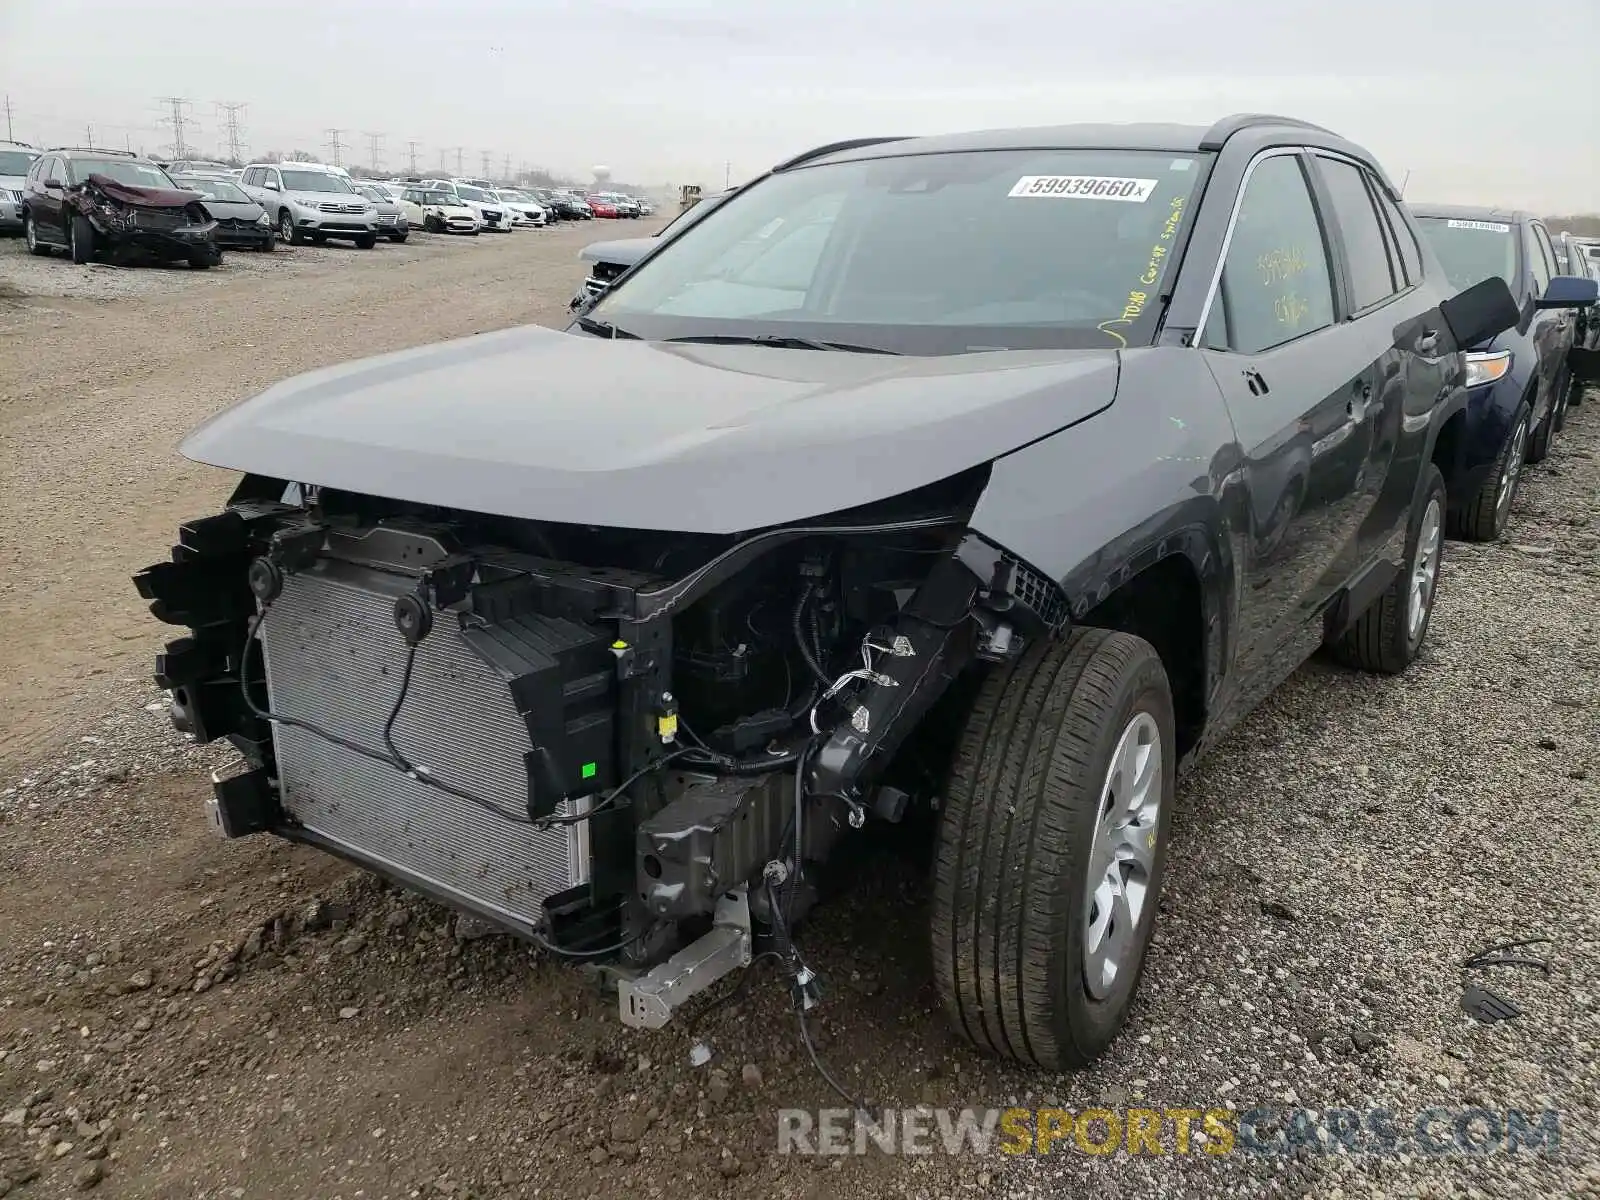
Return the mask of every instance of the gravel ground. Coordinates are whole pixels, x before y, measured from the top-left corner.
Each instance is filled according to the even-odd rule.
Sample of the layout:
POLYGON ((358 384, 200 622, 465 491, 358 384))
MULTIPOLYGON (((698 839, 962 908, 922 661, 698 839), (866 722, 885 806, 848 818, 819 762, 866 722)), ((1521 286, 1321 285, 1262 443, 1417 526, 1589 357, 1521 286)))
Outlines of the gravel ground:
POLYGON ((1133 1027, 1101 1066, 1075 1076, 1041 1079, 976 1056, 938 1018, 924 954, 922 847, 862 844, 859 893, 818 913, 803 942, 832 987, 819 1021, 823 1056, 857 1091, 885 1104, 1389 1108, 1401 1118, 1432 1105, 1563 1110, 1556 1156, 1118 1155, 803 1158, 776 1154, 776 1109, 837 1104, 806 1058, 770 974, 690 1028, 625 1032, 592 979, 500 938, 461 937, 447 913, 315 853, 270 841, 216 842, 201 819, 205 769, 217 755, 178 739, 145 675, 164 631, 143 613, 126 577, 161 554, 177 522, 219 504, 228 480, 177 460, 171 448, 197 419, 276 378, 331 361, 528 320, 555 322, 578 277, 577 246, 616 231, 590 226, 459 243, 284 253, 282 264, 208 273, 87 271, 1 249, 0 476, 30 481, 0 493, 0 707, 0 1195, 168 1197, 856 1196, 1600 1196, 1596 861, 1594 813, 1600 752, 1595 598, 1600 594, 1600 402, 1575 411, 1548 464, 1531 469, 1508 541, 1479 549, 1452 543, 1426 657, 1402 680, 1376 680, 1311 663, 1183 784, 1162 919, 1133 1027), (1460 1015, 1461 959, 1486 944, 1548 935, 1551 976, 1508 968, 1482 974, 1524 1012, 1504 1025, 1475 1025, 1460 1015), (131 290, 114 301, 70 289, 103 273, 131 290), (717 1051, 706 1068, 687 1061, 701 1037, 717 1051))

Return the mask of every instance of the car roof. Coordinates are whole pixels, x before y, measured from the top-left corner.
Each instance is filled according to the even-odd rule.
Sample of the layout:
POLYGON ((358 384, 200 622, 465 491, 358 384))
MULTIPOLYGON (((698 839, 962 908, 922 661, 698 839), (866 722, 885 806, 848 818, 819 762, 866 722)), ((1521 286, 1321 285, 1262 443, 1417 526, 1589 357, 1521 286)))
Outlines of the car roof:
POLYGON ((1522 210, 1505 209, 1492 206, 1416 203, 1409 203, 1409 208, 1418 217, 1491 221, 1499 223, 1518 224, 1534 219, 1532 214, 1522 210))

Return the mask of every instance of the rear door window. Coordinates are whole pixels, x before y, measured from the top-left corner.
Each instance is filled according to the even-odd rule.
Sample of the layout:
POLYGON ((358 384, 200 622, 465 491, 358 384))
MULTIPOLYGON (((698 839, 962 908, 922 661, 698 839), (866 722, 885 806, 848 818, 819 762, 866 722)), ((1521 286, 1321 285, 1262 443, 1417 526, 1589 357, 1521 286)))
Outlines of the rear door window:
POLYGON ((1279 154, 1260 159, 1250 177, 1238 212, 1213 309, 1220 305, 1225 312, 1219 327, 1214 310, 1207 323, 1207 345, 1253 355, 1332 325, 1334 318, 1332 278, 1322 227, 1297 154, 1279 154), (1212 339, 1225 335, 1225 344, 1217 345, 1212 339))
POLYGON ((1392 296, 1398 289, 1387 240, 1362 170, 1350 162, 1319 156, 1317 162, 1329 195, 1342 237, 1350 280, 1353 310, 1358 313, 1375 306, 1392 296))

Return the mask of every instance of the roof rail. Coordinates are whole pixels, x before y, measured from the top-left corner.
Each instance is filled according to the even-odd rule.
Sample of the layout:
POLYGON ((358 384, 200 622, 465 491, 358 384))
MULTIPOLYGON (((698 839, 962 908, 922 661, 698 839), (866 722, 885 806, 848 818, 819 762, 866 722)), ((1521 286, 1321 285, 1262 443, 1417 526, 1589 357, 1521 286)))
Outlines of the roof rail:
POLYGON ((1209 151, 1220 150, 1224 144, 1233 134, 1252 127, 1278 125, 1312 130, 1332 134, 1331 130, 1300 119, 1267 113, 1240 113, 1221 118, 1209 128, 1199 143, 1199 149, 1209 151))
POLYGON ((770 169, 774 173, 789 169, 820 157, 830 154, 885 143, 906 140, 905 135, 854 138, 826 144, 804 152, 780 163, 770 169))
POLYGON ((19 146, 30 149, 37 149, 37 147, 30 143, 15 139, 8 138, 6 139, 0 139, 0 145, 19 146))
POLYGON ((49 152, 87 153, 136 158, 141 156, 132 151, 107 148, 66 146, 56 146, 50 148, 49 152))

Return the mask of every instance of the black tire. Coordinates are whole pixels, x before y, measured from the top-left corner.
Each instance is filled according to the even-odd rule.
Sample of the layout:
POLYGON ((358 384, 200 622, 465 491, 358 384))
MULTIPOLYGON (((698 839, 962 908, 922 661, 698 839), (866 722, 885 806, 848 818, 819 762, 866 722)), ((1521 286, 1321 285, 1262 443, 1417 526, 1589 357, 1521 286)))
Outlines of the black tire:
POLYGON ((389 236, 389 240, 395 244, 404 244, 407 240, 408 234, 403 233, 399 234, 393 234, 389 236))
POLYGON ((1476 542, 1491 542, 1501 537, 1508 523, 1510 510, 1520 478, 1527 445, 1528 404, 1520 404, 1513 418, 1513 424, 1488 475, 1475 493, 1458 509, 1450 512, 1450 531, 1453 536, 1476 542), (1509 487, 1502 488, 1509 478, 1509 487))
POLYGON ((292 245, 303 245, 307 239, 305 232, 295 223, 292 215, 286 207, 278 213, 278 228, 280 240, 292 245))
POLYGON ((424 231, 431 234, 440 232, 442 223, 436 218, 430 216, 425 218, 423 227, 424 231))
POLYGON ((69 234, 69 249, 72 261, 79 265, 86 265, 93 262, 95 253, 95 231, 88 219, 80 214, 75 213, 70 217, 69 234))
POLYGON ((1552 415, 1553 431, 1558 433, 1564 430, 1568 405, 1573 389, 1573 382, 1570 375, 1564 373, 1561 383, 1557 390, 1558 399, 1552 415))
POLYGON ((1548 456, 1554 434, 1555 406, 1553 402, 1551 409, 1530 435, 1526 460, 1529 464, 1542 462, 1548 456))
POLYGON ((952 1025, 978 1047, 1052 1072, 1084 1066, 1104 1052, 1124 1024, 1142 969, 1154 922, 1167 845, 1177 755, 1170 684, 1156 650, 1137 636, 1098 629, 1078 629, 1064 639, 1040 643, 984 679, 956 749, 939 826, 932 892, 931 939, 935 981, 952 1025), (1142 909, 1133 924, 1127 958, 1109 988, 1092 987, 1085 959, 1085 922, 1098 911, 1088 893, 1091 857, 1112 755, 1135 722, 1156 733, 1161 777, 1146 782, 1158 798, 1142 909))
POLYGON ((38 238, 37 228, 31 212, 25 212, 24 217, 24 234, 25 242, 30 253, 39 256, 49 256, 51 252, 50 246, 38 238))
POLYGON ((373 249, 377 244, 377 234, 366 234, 354 237, 354 243, 359 249, 366 250, 373 249))
POLYGON ((195 251, 189 255, 189 263, 192 269, 208 269, 215 265, 219 265, 222 259, 222 252, 214 247, 195 251))
POLYGON ((319 246, 326 245, 328 239, 326 234, 319 232, 313 232, 310 236, 312 243, 319 246))
POLYGON ((1423 479, 1413 506, 1408 526, 1404 564, 1387 590, 1364 612, 1334 646, 1336 656, 1347 665, 1378 674, 1399 674, 1415 659, 1425 639, 1435 605, 1442 565, 1444 516, 1448 505, 1443 477, 1436 464, 1426 464, 1423 479), (1419 551, 1427 549, 1423 538, 1430 527, 1433 531, 1431 539, 1432 573, 1418 601, 1420 621, 1414 628, 1410 619, 1413 584, 1421 565, 1419 551))

